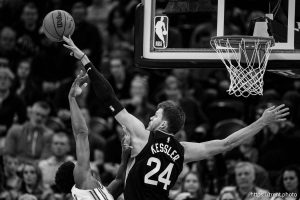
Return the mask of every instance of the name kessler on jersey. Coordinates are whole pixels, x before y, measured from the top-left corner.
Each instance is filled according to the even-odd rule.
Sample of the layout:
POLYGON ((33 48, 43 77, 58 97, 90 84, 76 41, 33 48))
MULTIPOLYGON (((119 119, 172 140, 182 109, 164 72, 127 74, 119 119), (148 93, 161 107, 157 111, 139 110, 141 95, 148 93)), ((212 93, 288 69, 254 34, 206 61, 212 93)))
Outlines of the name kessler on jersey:
POLYGON ((151 145, 151 148, 152 154, 156 154, 157 153, 162 152, 169 156, 174 162, 180 158, 180 157, 176 150, 172 150, 172 147, 167 144, 161 143, 155 143, 151 145))

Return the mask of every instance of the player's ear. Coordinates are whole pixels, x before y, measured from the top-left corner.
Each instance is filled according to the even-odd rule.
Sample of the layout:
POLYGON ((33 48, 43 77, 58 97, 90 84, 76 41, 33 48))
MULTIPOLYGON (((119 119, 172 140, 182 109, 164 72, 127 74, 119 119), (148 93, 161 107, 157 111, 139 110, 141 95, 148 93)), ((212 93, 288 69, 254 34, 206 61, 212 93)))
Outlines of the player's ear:
POLYGON ((161 125, 160 123, 160 128, 162 129, 166 129, 168 124, 167 121, 162 121, 161 125))

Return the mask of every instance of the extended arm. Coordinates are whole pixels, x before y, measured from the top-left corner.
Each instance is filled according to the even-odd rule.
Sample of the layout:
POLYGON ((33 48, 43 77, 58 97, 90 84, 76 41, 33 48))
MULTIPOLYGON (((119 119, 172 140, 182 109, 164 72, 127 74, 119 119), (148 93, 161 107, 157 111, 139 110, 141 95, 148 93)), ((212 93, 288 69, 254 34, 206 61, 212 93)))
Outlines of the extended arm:
MULTIPOLYGON (((82 62, 87 72, 96 95, 101 102, 105 107, 109 108, 117 121, 122 125, 126 126, 130 133, 132 137, 131 136, 132 141, 147 141, 149 133, 146 130, 142 122, 132 115, 127 112, 123 107, 120 102, 117 98, 111 86, 104 76, 98 71, 90 61, 88 57, 80 50, 76 47, 72 40, 69 38, 64 37, 64 41, 69 45, 64 44, 65 47, 71 50, 73 55, 82 62)), ((132 144, 134 148, 138 142, 134 142, 132 144)))
POLYGON ((69 97, 68 95, 69 100, 71 115, 71 120, 73 132, 76 144, 76 149, 77 163, 74 170, 74 179, 76 184, 81 185, 86 179, 90 174, 90 153, 88 137, 88 129, 85 121, 76 101, 76 96, 80 94, 81 93, 81 89, 79 85, 79 80, 83 77, 77 77, 74 82, 70 90, 69 97))
POLYGON ((142 122, 132 115, 125 109, 117 98, 110 84, 106 79, 94 66, 89 60, 87 56, 83 56, 82 63, 86 65, 84 65, 87 71, 92 84, 96 95, 101 101, 104 105, 104 106, 109 108, 117 121, 122 125, 126 126, 129 130, 133 137, 138 137, 140 138, 145 136, 147 134, 143 133, 146 131, 144 126, 142 122))
POLYGON ((185 147, 185 162, 189 162, 196 161, 208 158, 217 154, 228 151, 238 146, 243 143, 245 139, 252 137, 260 131, 266 126, 272 123, 286 120, 285 116, 289 115, 288 108, 283 108, 285 105, 281 105, 275 108, 274 106, 267 109, 259 119, 248 126, 233 133, 226 138, 222 140, 214 140, 206 142, 200 143, 184 142, 180 143, 185 147))

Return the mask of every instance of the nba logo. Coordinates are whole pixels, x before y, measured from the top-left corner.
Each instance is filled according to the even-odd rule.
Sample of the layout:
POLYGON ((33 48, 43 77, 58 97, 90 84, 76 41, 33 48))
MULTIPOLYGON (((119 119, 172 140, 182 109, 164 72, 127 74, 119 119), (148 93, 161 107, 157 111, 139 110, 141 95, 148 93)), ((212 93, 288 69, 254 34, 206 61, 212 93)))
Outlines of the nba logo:
POLYGON ((159 49, 163 49, 167 48, 168 44, 168 17, 166 16, 156 16, 154 20, 154 35, 153 44, 154 48, 159 49))

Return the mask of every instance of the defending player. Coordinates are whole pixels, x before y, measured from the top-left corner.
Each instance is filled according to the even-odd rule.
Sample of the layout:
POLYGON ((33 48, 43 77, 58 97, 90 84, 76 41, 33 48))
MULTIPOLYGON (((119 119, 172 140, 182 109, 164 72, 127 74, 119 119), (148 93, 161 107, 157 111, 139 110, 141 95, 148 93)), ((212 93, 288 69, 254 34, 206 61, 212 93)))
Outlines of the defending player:
POLYGON ((86 87, 86 83, 82 85, 81 82, 88 77, 78 76, 73 83, 69 93, 69 100, 71 115, 72 128, 76 143, 76 149, 77 163, 67 162, 60 166, 56 174, 55 180, 56 184, 61 191, 67 194, 71 192, 74 200, 111 200, 115 199, 123 192, 126 166, 130 155, 130 145, 129 147, 130 138, 128 134, 124 134, 122 141, 122 160, 116 178, 105 188, 92 174, 90 166, 90 153, 88 137, 88 129, 85 121, 76 101, 76 96, 80 95, 82 91, 82 87, 86 87))
POLYGON ((284 121, 286 116, 289 114, 288 108, 284 108, 284 105, 268 108, 258 120, 246 127, 234 133, 222 140, 214 140, 201 143, 183 142, 179 142, 172 136, 183 127, 185 119, 185 114, 179 106, 169 101, 160 103, 155 114, 150 120, 149 127, 145 128, 142 122, 129 113, 122 106, 116 96, 111 86, 101 73, 99 73, 83 52, 77 48, 71 39, 64 37, 65 42, 64 46, 72 51, 71 55, 80 60, 84 66, 92 83, 95 92, 102 104, 110 109, 115 118, 120 124, 125 126, 130 133, 132 149, 131 154, 133 158, 133 162, 129 163, 129 167, 124 194, 126 200, 161 200, 168 199, 168 194, 170 189, 175 183, 184 162, 198 161, 227 151, 239 145, 246 139, 255 135, 264 127, 271 123, 279 121, 284 121))

